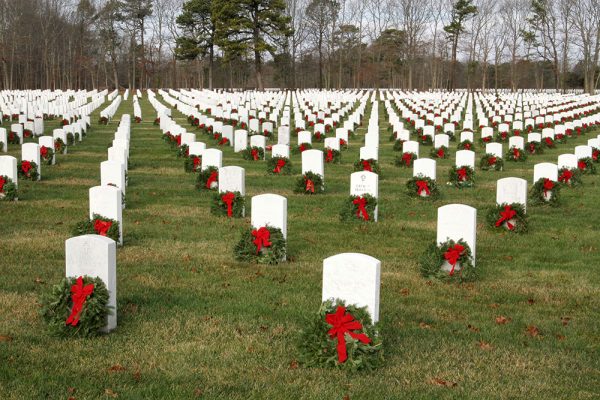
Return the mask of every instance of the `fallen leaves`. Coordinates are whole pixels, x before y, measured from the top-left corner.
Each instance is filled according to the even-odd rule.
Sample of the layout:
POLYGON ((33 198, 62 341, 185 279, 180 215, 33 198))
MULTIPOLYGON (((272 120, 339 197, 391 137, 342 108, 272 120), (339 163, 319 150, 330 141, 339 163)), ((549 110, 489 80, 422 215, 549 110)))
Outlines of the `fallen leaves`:
POLYGON ((10 336, 6 335, 0 335, 0 342, 9 342, 13 340, 14 339, 10 336))
POLYGON ((439 378, 435 377, 431 379, 430 380, 430 384, 446 387, 454 387, 458 385, 456 384, 458 383, 449 381, 439 378))
POLYGON ((479 347, 483 350, 487 350, 488 351, 493 349, 493 346, 489 343, 482 340, 478 342, 479 347))
POLYGON ((493 309, 497 309, 499 306, 499 304, 495 303, 493 303, 488 306, 488 307, 493 309))
POLYGON ((118 397, 118 393, 114 392, 112 389, 108 388, 106 388, 105 391, 105 395, 109 396, 110 397, 114 398, 118 397))
POLYGON ((420 328, 423 329, 431 329, 432 327, 432 326, 424 322, 420 322, 419 325, 420 328))
POLYGON ((507 317, 501 315, 501 316, 496 317, 495 320, 496 324, 503 325, 509 323, 511 320, 511 318, 507 318, 507 317))
POLYGON ((401 295, 405 297, 406 297, 410 294, 410 290, 407 288, 402 288, 400 291, 401 295))
POLYGON ((571 320, 571 318, 569 317, 562 317, 561 320, 563 326, 567 326, 571 320))
POLYGON ((566 336, 559 334, 557 334, 556 337, 557 340, 562 341, 566 339, 566 336))
POLYGON ((126 370, 127 369, 120 364, 118 363, 114 365, 113 365, 109 368, 108 369, 109 372, 118 372, 126 370))
POLYGON ((480 329, 470 324, 468 326, 467 324, 467 328, 472 332, 476 332, 474 333, 480 332, 480 329))
POLYGON ((292 370, 293 370, 297 369, 299 365, 298 364, 297 360, 292 360, 289 365, 289 369, 292 370))
POLYGON ((539 329, 536 326, 532 325, 529 325, 526 330, 526 334, 532 337, 536 337, 542 334, 540 333, 539 329))
POLYGON ((530 298, 529 300, 528 298, 528 303, 529 305, 533 305, 535 302, 536 301, 532 298, 530 298))

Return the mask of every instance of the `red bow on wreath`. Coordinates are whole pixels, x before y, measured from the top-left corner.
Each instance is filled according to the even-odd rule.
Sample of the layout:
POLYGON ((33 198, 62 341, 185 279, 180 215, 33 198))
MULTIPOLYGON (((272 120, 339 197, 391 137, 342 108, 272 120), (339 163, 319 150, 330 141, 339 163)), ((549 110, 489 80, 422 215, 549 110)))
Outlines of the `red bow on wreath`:
POLYGON ((70 314, 67 319, 65 323, 66 325, 77 326, 79 322, 80 315, 83 310, 83 306, 87 297, 91 295, 94 289, 94 285, 90 284, 83 286, 83 279, 80 275, 77 279, 75 284, 71 286, 71 299, 73 303, 70 314))
POLYGON ((207 189, 211 189, 212 183, 216 182, 216 181, 218 177, 218 173, 217 171, 213 171, 210 175, 208 179, 207 178, 206 187, 207 189))
POLYGON ((270 241, 270 231, 266 227, 262 227, 257 230, 256 229, 252 231, 252 236, 255 238, 253 242, 257 249, 257 253, 258 255, 263 246, 264 247, 270 247, 272 243, 270 241))
POLYGON ((534 153, 535 151, 535 142, 531 142, 533 143, 529 143, 529 149, 531 153, 534 153))
POLYGON ((353 204, 358 206, 357 213, 356 211, 356 216, 361 219, 361 213, 362 215, 363 220, 367 221, 369 220, 369 216, 367 211, 365 207, 367 205, 367 201, 366 198, 362 197, 358 197, 353 200, 353 204))
POLYGON ((552 190, 554 188, 554 184, 550 179, 546 178, 545 178, 543 186, 543 190, 544 196, 546 196, 548 191, 552 190))
POLYGON ((28 173, 31 169, 32 168, 31 163, 30 161, 22 161, 21 166, 21 168, 24 174, 28 174, 28 173))
POLYGON ((193 159, 193 166, 195 170, 201 163, 201 161, 200 157, 195 156, 193 159))
POLYGON ((257 149, 252 149, 251 151, 251 155, 254 161, 258 161, 259 159, 259 154, 257 149))
POLYGON ((4 178, 1 175, 0 177, 0 192, 1 194, 3 192, 3 188, 6 182, 4 178))
POLYGON ((107 233, 109 229, 110 229, 112 225, 112 221, 105 221, 98 219, 97 218, 94 222, 94 229, 97 233, 98 234, 102 236, 107 236, 107 233))
POLYGON ((513 148, 513 156, 515 159, 519 159, 520 157, 520 150, 518 148, 514 147, 513 148))
POLYGON ((444 158, 445 154, 445 153, 443 148, 439 148, 441 149, 438 149, 437 153, 437 157, 440 158, 444 158))
POLYGON ((315 191, 314 182, 310 179, 305 178, 305 191, 308 192, 315 193, 315 191))
POLYGON ((181 146, 181 139, 182 141, 181 135, 179 135, 176 137, 177 145, 180 146, 181 146))
POLYGON ((598 161, 598 159, 600 155, 600 150, 594 150, 592 153, 592 158, 594 161, 598 161))
POLYGON ((328 163, 333 161, 333 150, 331 149, 327 149, 326 158, 326 162, 328 162, 328 163))
POLYGON ((510 205, 508 205, 504 207, 504 211, 500 211, 500 218, 496 221, 495 226, 497 227, 501 226, 505 221, 509 230, 513 230, 515 226, 511 223, 509 221, 517 215, 516 211, 512 209, 510 205))
POLYGON ((455 244, 454 246, 450 248, 444 253, 444 257, 447 262, 452 266, 451 270, 449 273, 450 277, 454 274, 454 270, 457 263, 462 253, 465 249, 463 245, 455 244))
POLYGON ((465 150, 470 150, 471 148, 471 144, 469 143, 464 143, 463 147, 464 147, 465 150))
POLYGON ((285 166, 286 162, 284 159, 279 159, 273 171, 275 173, 280 173, 283 167, 285 166))
POLYGON ((329 314, 326 315, 326 322, 333 327, 328 331, 328 335, 332 338, 337 338, 337 343, 338 363, 344 363, 347 359, 347 351, 345 337, 346 334, 359 341, 366 344, 370 343, 371 339, 364 333, 356 333, 352 331, 362 330, 362 324, 354 319, 354 316, 346 312, 346 308, 342 306, 338 306, 335 313, 329 314))
POLYGON ((430 189, 429 189, 427 181, 422 180, 418 180, 417 182, 416 180, 417 190, 417 194, 420 195, 421 195, 422 192, 425 191, 426 195, 430 195, 430 189))
POLYGON ((550 137, 546 137, 545 139, 545 143, 549 146, 552 146, 553 144, 553 142, 551 138, 550 137))
POLYGON ((463 167, 459 169, 458 168, 457 173, 459 181, 466 181, 467 179, 467 172, 465 167, 463 167))
POLYGON ((497 160, 498 159, 494 156, 488 158, 488 165, 491 166, 496 164, 497 160))
POLYGON ((405 164, 406 166, 410 166, 410 164, 412 160, 412 154, 410 153, 404 153, 402 156, 402 160, 405 164))
POLYGON ((363 170, 366 171, 372 172, 372 168, 370 162, 367 160, 363 160, 362 162, 363 170))
POLYGON ((300 144, 299 149, 300 153, 301 152, 305 151, 306 148, 304 144, 300 144))
POLYGON ((221 196, 221 200, 227 205, 227 215, 228 217, 232 217, 232 208, 233 202, 235 198, 235 194, 232 192, 227 192, 227 193, 221 196))
POLYGON ((563 173, 558 177, 559 182, 567 183, 571 180, 573 176, 573 172, 572 171, 567 169, 568 170, 563 171, 563 173))
POLYGON ((343 139, 339 139, 340 145, 341 146, 346 146, 347 144, 347 142, 343 139))
POLYGON ((585 161, 580 161, 582 160, 578 161, 578 169, 582 170, 582 171, 586 169, 587 165, 586 165, 585 161))
POLYGON ((44 146, 41 146, 40 150, 40 154, 42 158, 45 158, 48 154, 48 148, 44 146))

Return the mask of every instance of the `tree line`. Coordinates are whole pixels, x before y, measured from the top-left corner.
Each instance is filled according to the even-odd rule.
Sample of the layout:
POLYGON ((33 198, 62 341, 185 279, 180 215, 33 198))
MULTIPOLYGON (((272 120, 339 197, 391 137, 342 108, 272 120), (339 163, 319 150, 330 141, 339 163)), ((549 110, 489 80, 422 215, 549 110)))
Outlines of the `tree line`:
POLYGON ((600 82, 600 0, 18 0, 0 0, 0 89, 35 88, 139 88, 176 87, 221 88, 398 88, 414 90, 466 88, 474 90, 519 89, 557 89, 581 88, 592 94, 600 82))

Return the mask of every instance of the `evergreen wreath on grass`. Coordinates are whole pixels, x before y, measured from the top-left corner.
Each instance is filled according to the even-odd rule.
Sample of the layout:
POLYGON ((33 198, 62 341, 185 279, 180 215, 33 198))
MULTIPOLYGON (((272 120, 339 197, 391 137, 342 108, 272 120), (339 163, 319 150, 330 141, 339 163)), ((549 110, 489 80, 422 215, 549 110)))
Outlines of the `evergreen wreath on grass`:
POLYGON ((373 172, 379 175, 381 174, 381 171, 380 166, 377 160, 371 158, 369 159, 361 159, 354 163, 354 171, 366 171, 373 172))
POLYGON ((586 157, 584 158, 580 158, 578 161, 578 169, 581 173, 585 175, 590 174, 596 174, 596 168, 594 164, 593 159, 590 157, 586 157))
POLYGON ((359 307, 355 305, 346 305, 341 299, 331 300, 323 302, 318 312, 305 325, 298 338, 299 358, 300 363, 307 367, 319 367, 334 368, 349 371, 371 371, 384 364, 383 344, 378 324, 373 324, 367 307, 359 307))
POLYGON ((161 136, 162 140, 166 143, 172 148, 175 148, 177 145, 177 138, 168 131, 161 136))
POLYGON ((556 147, 556 144, 554 139, 550 137, 546 137, 542 139, 544 141, 542 142, 544 147, 549 148, 551 149, 556 147))
POLYGON ((18 163, 18 174, 19 178, 30 180, 34 181, 38 179, 39 174, 38 171, 38 167, 36 163, 32 161, 23 160, 18 163))
POLYGON ((396 166, 401 167, 409 168, 413 166, 414 161, 418 158, 416 153, 412 152, 403 152, 401 155, 396 157, 394 163, 396 166))
POLYGON ((435 200, 439 198, 440 194, 436 181, 426 176, 420 174, 413 177, 406 183, 407 192, 408 196, 428 200, 435 200))
POLYGON ((267 160, 267 174, 274 174, 291 175, 291 163, 289 159, 285 157, 275 156, 277 157, 272 157, 267 160))
POLYGON ((531 204, 536 205, 543 205, 558 206, 560 199, 560 188, 561 186, 557 183, 547 178, 540 178, 533 186, 530 193, 530 199, 531 204))
POLYGON ((178 145, 176 154, 178 158, 182 158, 185 157, 185 158, 189 157, 189 147, 187 144, 183 144, 179 146, 178 145))
POLYGON ((456 187, 460 189, 467 187, 471 187, 475 184, 474 177, 474 170, 469 166, 453 166, 449 172, 449 182, 456 187))
POLYGON ((435 242, 430 245, 420 259, 420 271, 422 276, 426 278, 436 278, 445 281, 455 281, 464 282, 474 280, 476 275, 471 249, 465 241, 461 239, 456 242, 450 239, 439 245, 435 242))
POLYGON ((398 139, 394 141, 393 147, 393 151, 397 152, 401 152, 403 148, 403 143, 404 145, 405 141, 406 140, 398 139))
POLYGON ((7 140, 9 144, 13 144, 17 145, 21 144, 20 139, 16 132, 12 131, 11 130, 8 134, 7 140))
POLYGON ((474 145, 472 141, 466 140, 464 140, 459 143, 457 147, 458 150, 472 150, 474 149, 474 145))
POLYGON ((554 137, 554 142, 560 144, 566 144, 567 142, 567 135, 565 134, 560 134, 556 133, 554 137))
POLYGON ((308 171, 299 178, 296 183, 294 190, 295 193, 308 194, 320 194, 324 192, 323 179, 321 175, 308 171))
POLYGON ((218 187, 218 168, 214 166, 210 166, 205 169, 200 171, 198 174, 196 186, 199 190, 216 190, 218 187))
POLYGON ((498 132, 498 133, 495 138, 495 141, 500 143, 507 142, 509 138, 509 132, 498 132))
POLYGON ((445 146, 440 146, 439 148, 435 148, 431 149, 430 153, 431 157, 441 159, 445 159, 449 157, 448 148, 445 146))
POLYGON ((0 200, 11 201, 15 200, 18 196, 17 187, 13 181, 8 176, 4 175, 0 175, 0 200))
POLYGON ((480 138, 480 142, 484 144, 491 143, 493 140, 493 135, 489 135, 489 136, 482 137, 480 138))
POLYGON ((292 149, 294 155, 295 154, 299 154, 306 150, 314 149, 311 143, 302 143, 292 149))
POLYGON ((54 154, 54 149, 49 148, 45 146, 41 146, 40 149, 40 157, 43 162, 47 165, 51 165, 53 160, 54 154))
POLYGON ((245 149, 241 151, 243 159, 253 161, 257 161, 262 160, 264 159, 264 155, 265 153, 263 147, 253 146, 251 147, 249 146, 245 149))
POLYGON ((510 203, 512 204, 502 203, 503 204, 498 204, 494 207, 489 209, 486 217, 488 226, 494 229, 502 229, 517 233, 525 233, 527 230, 527 216, 523 204, 519 203, 510 203))
POLYGON ((433 140, 431 135, 425 135, 421 134, 418 138, 418 142, 422 145, 428 146, 433 145, 433 140))
POLYGON ((200 156, 194 155, 189 155, 191 156, 186 157, 184 161, 184 171, 190 173, 200 172, 202 162, 202 158, 200 156))
POLYGON ((352 195, 345 201, 340 214, 341 221, 349 221, 353 220, 368 221, 375 221, 375 210, 377 206, 377 198, 369 194, 364 194, 359 196, 357 195, 352 195))
POLYGON ((505 158, 509 161, 518 162, 523 162, 527 160, 527 152, 514 146, 510 147, 510 148, 506 154, 505 158))
POLYGON ((66 136, 67 136, 67 146, 73 146, 75 143, 75 138, 73 133, 69 132, 66 136))
POLYGON ((277 228, 268 225, 257 229, 243 229, 241 233, 241 240, 235 245, 234 250, 235 259, 244 262, 255 262, 261 264, 276 264, 283 261, 286 255, 286 241, 281 230, 277 228))
MULTIPOLYGON (((596 148, 597 147, 592 147, 592 160, 596 163, 600 162, 600 149, 596 148)), ((1 148, 1 144, 0 146, 1 148)))
POLYGON ((89 234, 94 234, 107 237, 118 243, 119 241, 119 225, 118 221, 108 218, 98 214, 93 214, 92 219, 88 219, 77 223, 73 229, 72 235, 77 236, 89 234))
POLYGON ((324 159, 326 163, 338 163, 338 165, 341 161, 341 152, 338 150, 333 149, 329 148, 326 148, 323 153, 324 159))
POLYGON ((581 172, 577 169, 570 169, 565 167, 558 170, 558 181, 563 185, 569 187, 577 187, 582 185, 583 183, 581 179, 581 172))
POLYGON ((344 150, 348 149, 348 142, 344 139, 340 138, 339 141, 340 146, 340 150, 344 150))
POLYGON ((313 135, 313 140, 318 143, 322 143, 326 137, 326 134, 322 132, 318 131, 315 131, 313 135))
POLYGON ((527 142, 525 147, 529 154, 533 155, 536 154, 543 154, 543 148, 540 142, 539 142, 533 141, 535 142, 527 142))
POLYGON ((215 215, 222 215, 231 218, 231 217, 240 218, 244 216, 245 199, 239 191, 232 192, 232 191, 215 193, 211 206, 211 213, 215 215))
POLYGON ((486 171, 491 170, 502 171, 503 169, 504 162, 502 158, 490 153, 487 153, 481 158, 479 168, 486 171))
POLYGON ((33 132, 29 129, 24 129, 23 131, 23 135, 24 139, 29 139, 33 137, 33 132))
POLYGON ((61 138, 56 138, 54 141, 54 152, 57 154, 64 154, 65 150, 66 150, 66 146, 64 142, 61 138))
POLYGON ((112 312, 108 305, 109 293, 104 283, 99 277, 93 278, 89 276, 82 276, 78 277, 66 277, 58 285, 53 285, 51 289, 40 297, 41 309, 41 316, 48 326, 49 331, 52 335, 63 337, 91 337, 99 335, 101 329, 106 325, 107 317, 112 312))

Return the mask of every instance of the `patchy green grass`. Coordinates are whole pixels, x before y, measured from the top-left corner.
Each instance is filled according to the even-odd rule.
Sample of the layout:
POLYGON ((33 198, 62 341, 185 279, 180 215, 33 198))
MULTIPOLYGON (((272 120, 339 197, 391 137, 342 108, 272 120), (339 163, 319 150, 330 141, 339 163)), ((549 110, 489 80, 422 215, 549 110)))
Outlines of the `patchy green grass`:
MULTIPOLYGON (((484 225, 486 208, 495 202, 495 180, 513 175, 531 181, 535 162, 550 161, 588 139, 583 137, 519 164, 505 162, 506 172, 476 172, 476 188, 460 190, 444 185, 457 143, 451 144, 451 158, 438 162, 438 177, 443 197, 434 203, 408 198, 404 186, 412 170, 393 167, 392 143, 388 142, 382 106, 380 209, 379 224, 341 223, 337 214, 349 191, 349 175, 358 156, 360 139, 352 140, 339 165, 326 165, 327 195, 309 197, 293 194, 294 183, 300 172, 300 155, 292 156, 295 176, 266 176, 266 163, 245 161, 230 148, 224 149, 224 164, 246 167, 247 197, 271 191, 288 197, 290 262, 276 266, 247 265, 233 261, 232 248, 249 219, 229 220, 209 214, 211 194, 195 191, 193 174, 184 174, 183 163, 162 141, 149 102, 142 100, 145 122, 132 125, 129 183, 124 221, 124 247, 118 250, 118 329, 108 336, 87 340, 63 340, 49 337, 38 315, 38 295, 64 276, 64 243, 75 223, 87 217, 89 187, 99 183, 100 166, 117 126, 117 120, 104 127, 95 123, 84 142, 74 147, 52 167, 44 166, 42 182, 20 182, 20 202, 0 204, 1 263, 0 268, 0 399, 182 398, 267 399, 390 399, 472 398, 477 399, 547 398, 591 399, 600 397, 600 312, 598 176, 586 176, 583 188, 562 190, 563 205, 558 209, 529 207, 530 233, 520 236, 493 232, 484 225), (346 251, 363 252, 382 260, 381 319, 387 363, 381 370, 361 374, 297 367, 295 341, 306 320, 320 308, 322 259, 346 251), (476 283, 461 285, 427 281, 420 277, 416 260, 435 236, 437 207, 458 201, 478 208, 477 266, 481 275, 476 283)), ((125 102, 117 113, 132 113, 131 102, 125 102)), ((198 132, 198 140, 214 143, 198 132)), ((184 116, 177 114, 181 124, 188 126, 184 116)), ((59 123, 46 123, 48 131, 59 123)), ((421 156, 427 156, 428 148, 422 147, 421 156)))

